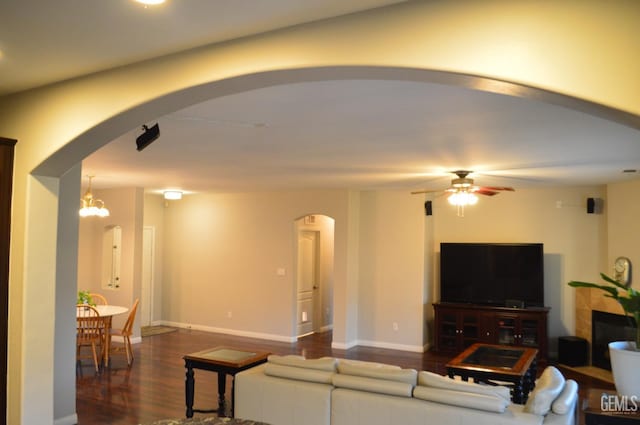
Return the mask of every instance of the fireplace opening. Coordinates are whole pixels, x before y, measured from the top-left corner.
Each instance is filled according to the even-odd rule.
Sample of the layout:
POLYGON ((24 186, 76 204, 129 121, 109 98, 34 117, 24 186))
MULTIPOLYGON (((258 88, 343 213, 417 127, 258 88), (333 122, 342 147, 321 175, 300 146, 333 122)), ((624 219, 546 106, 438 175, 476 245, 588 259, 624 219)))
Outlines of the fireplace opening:
POLYGON ((593 310, 592 315, 592 365, 605 369, 611 370, 611 366, 608 347, 609 343, 615 341, 635 341, 636 329, 636 324, 634 319, 628 316, 593 310))

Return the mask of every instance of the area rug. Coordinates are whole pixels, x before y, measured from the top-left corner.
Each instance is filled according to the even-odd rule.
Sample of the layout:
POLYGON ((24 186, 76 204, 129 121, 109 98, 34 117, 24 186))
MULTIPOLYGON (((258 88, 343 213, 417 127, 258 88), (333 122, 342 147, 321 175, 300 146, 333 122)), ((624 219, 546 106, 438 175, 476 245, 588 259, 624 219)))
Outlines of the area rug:
POLYGON ((269 425, 261 422, 231 418, 220 418, 215 416, 213 417, 204 417, 185 419, 169 419, 161 420, 145 424, 143 425, 215 425, 269 425))
POLYGON ((144 337, 168 333, 177 331, 177 328, 175 328, 164 326, 146 326, 141 328, 141 336, 144 337))

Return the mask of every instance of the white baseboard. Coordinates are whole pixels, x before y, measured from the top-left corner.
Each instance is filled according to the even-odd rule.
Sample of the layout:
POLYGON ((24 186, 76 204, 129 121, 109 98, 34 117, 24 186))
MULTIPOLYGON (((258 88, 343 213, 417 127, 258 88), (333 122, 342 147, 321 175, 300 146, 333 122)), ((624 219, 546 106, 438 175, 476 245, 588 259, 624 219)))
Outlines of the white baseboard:
POLYGON ((354 347, 359 346, 365 346, 369 347, 380 348, 403 351, 415 352, 422 353, 428 351, 429 347, 428 343, 422 346, 414 345, 398 344, 385 342, 364 340, 356 340, 346 343, 332 342, 331 347, 337 349, 347 350, 354 347))
MULTIPOLYGON (((160 321, 153 324, 196 330, 214 333, 269 340, 274 341, 291 343, 296 342, 299 336, 292 337, 281 335, 238 330, 232 329, 189 324, 185 323, 168 321, 160 321)), ((422 346, 416 345, 397 344, 393 343, 364 340, 357 340, 344 343, 332 341, 331 348, 346 350, 358 346, 364 346, 422 353, 428 350, 430 344, 426 344, 422 346)), ((321 332, 327 331, 333 329, 332 324, 321 328, 321 332)), ((138 343, 142 338, 136 338, 138 343)))
POLYGON ((161 325, 176 327, 185 329, 189 329, 215 333, 220 333, 230 335, 252 338, 262 339, 274 341, 292 343, 297 341, 297 337, 247 331, 198 325, 167 321, 161 321, 161 325))
MULTIPOLYGON (((124 343, 124 338, 121 336, 117 335, 113 335, 112 337, 112 341, 123 343, 124 343)), ((142 342, 142 338, 140 337, 131 337, 130 340, 132 344, 137 344, 142 342)))
POLYGON ((78 418, 76 413, 72 414, 74 415, 65 416, 67 417, 59 418, 54 420, 54 425, 74 425, 78 423, 78 418))
POLYGON ((425 346, 414 345, 400 344, 386 342, 363 340, 358 340, 357 345, 377 348, 381 348, 388 349, 421 353, 424 352, 425 346))
POLYGON ((333 341, 331 344, 331 348, 336 349, 347 350, 351 348, 355 347, 359 344, 358 343, 357 341, 353 341, 344 343, 336 342, 333 341))

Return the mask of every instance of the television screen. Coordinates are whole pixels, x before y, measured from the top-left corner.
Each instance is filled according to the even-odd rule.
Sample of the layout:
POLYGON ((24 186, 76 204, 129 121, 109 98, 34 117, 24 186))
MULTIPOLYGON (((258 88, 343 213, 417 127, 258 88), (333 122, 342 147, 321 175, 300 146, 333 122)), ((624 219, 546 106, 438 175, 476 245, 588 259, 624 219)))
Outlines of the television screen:
POLYGON ((544 306, 544 289, 543 244, 539 243, 441 243, 440 260, 440 293, 442 302, 470 303, 500 306, 505 306, 508 302, 522 303, 526 306, 544 306))

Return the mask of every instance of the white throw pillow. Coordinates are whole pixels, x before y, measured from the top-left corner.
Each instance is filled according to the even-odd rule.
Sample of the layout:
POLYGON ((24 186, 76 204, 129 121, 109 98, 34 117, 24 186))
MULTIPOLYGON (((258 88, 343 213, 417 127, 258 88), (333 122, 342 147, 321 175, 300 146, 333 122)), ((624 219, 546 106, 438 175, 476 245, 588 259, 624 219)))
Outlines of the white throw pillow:
POLYGON ((564 377, 559 370, 552 366, 548 366, 543 372, 540 377, 536 382, 536 387, 530 394, 524 409, 525 412, 531 413, 542 416, 546 415, 550 411, 552 402, 556 399, 563 389, 565 385, 565 381, 564 377))
POLYGON ((554 413, 562 415, 567 414, 573 407, 578 396, 578 385, 576 381, 570 379, 566 381, 563 389, 559 396, 553 401, 551 409, 554 413))
POLYGON ((511 400, 509 388, 502 386, 481 385, 481 384, 455 380, 445 376, 426 371, 421 371, 418 376, 418 385, 433 387, 457 391, 489 395, 500 396, 508 402, 511 400))

